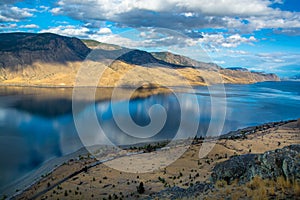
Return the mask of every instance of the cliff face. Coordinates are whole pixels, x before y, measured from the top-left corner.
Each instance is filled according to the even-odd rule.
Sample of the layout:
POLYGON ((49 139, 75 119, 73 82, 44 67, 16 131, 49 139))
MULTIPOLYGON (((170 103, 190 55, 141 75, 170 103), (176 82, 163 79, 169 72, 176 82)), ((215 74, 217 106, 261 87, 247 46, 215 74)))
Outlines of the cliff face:
MULTIPOLYGON (((255 73, 247 71, 224 69, 215 64, 200 62, 181 55, 177 55, 167 52, 162 52, 150 53, 145 51, 128 49, 119 46, 101 43, 90 40, 81 40, 49 33, 38 34, 30 33, 6 33, 0 35, 0 83, 3 85, 20 85, 55 86, 59 85, 68 86, 74 86, 78 70, 83 65, 103 67, 103 64, 112 59, 114 62, 106 69, 98 86, 134 86, 147 83, 152 83, 167 86, 177 86, 186 85, 187 82, 192 85, 204 85, 218 83, 253 83, 263 81, 278 81, 279 79, 275 74, 269 74, 255 73), (130 71, 130 75, 120 81, 118 80, 130 71), (90 56, 91 48, 95 56, 90 56)), ((88 74, 97 74, 92 70, 98 68, 92 67, 88 74)))

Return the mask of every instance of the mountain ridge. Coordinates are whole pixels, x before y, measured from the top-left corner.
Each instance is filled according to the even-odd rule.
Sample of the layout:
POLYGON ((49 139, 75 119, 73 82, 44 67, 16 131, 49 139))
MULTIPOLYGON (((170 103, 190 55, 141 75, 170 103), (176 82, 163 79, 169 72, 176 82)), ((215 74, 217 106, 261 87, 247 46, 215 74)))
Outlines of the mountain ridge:
POLYGON ((19 67, 23 67, 27 65, 31 65, 35 62, 39 61, 47 63, 65 63, 70 62, 83 61, 88 54, 92 51, 87 47, 86 47, 82 41, 74 37, 71 38, 50 33, 43 33, 39 34, 31 33, 23 33, 19 32, 17 33, 8 33, 0 34, 0 61, 1 59, 0 67, 5 68, 9 67, 12 68, 19 67))
POLYGON ((73 37, 68 37, 50 33, 4 33, 0 34, 0 85, 7 85, 58 86, 74 86, 77 73, 83 65, 97 66, 96 68, 90 67, 90 74, 97 74, 91 70, 96 70, 107 65, 98 87, 132 86, 148 84, 152 83, 159 85, 178 86, 186 85, 186 81, 192 85, 206 85, 218 83, 253 83, 263 81, 279 81, 279 78, 273 74, 269 74, 255 73, 247 71, 236 71, 223 68, 215 64, 200 62, 184 56, 175 54, 168 52, 155 52, 151 53, 136 49, 130 49, 115 45, 103 43, 91 40, 83 40, 73 37), (130 72, 130 77, 122 78, 130 72), (118 79, 122 79, 121 83, 118 79))

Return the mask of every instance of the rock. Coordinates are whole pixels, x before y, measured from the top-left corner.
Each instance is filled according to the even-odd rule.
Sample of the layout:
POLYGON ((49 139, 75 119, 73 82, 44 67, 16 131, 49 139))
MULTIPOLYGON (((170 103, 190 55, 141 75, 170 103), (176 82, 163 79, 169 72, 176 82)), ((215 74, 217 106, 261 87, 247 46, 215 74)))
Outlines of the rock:
POLYGON ((264 154, 252 154, 244 155, 233 157, 226 161, 218 164, 214 167, 213 172, 211 176, 211 180, 214 184, 219 180, 225 180, 229 184, 233 182, 233 180, 237 179, 239 183, 244 183, 250 181, 253 177, 258 176, 262 177, 264 179, 274 179, 280 176, 282 176, 290 180, 295 180, 300 182, 300 162, 299 157, 300 149, 300 145, 292 145, 283 148, 272 151, 265 152, 264 154))
POLYGON ((256 155, 252 154, 245 154, 247 155, 235 156, 226 161, 222 163, 217 164, 214 168, 211 177, 213 183, 214 183, 219 180, 224 180, 228 183, 226 184, 231 184, 235 179, 239 179, 246 175, 247 174, 247 170, 251 168, 251 167, 255 161, 255 159, 256 155))
POLYGON ((300 128, 300 117, 297 121, 297 127, 300 128))
POLYGON ((190 198, 194 198, 199 195, 213 188, 214 187, 212 184, 204 183, 197 183, 193 185, 186 189, 181 188, 176 186, 163 190, 158 193, 157 193, 146 199, 179 199, 190 198))

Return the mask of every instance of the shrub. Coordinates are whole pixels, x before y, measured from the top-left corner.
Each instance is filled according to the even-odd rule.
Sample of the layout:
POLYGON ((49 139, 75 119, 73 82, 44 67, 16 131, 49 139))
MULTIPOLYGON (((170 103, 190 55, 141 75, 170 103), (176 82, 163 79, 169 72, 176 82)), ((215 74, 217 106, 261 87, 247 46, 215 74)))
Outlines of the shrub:
POLYGON ((241 193, 237 191, 235 192, 233 192, 231 196, 231 198, 232 200, 236 200, 243 199, 241 197, 243 196, 242 193, 241 193))
POLYGON ((300 184, 296 181, 294 181, 293 184, 293 188, 295 196, 298 196, 299 198, 300 194, 300 184))
POLYGON ((139 194, 143 194, 145 191, 144 185, 143 182, 140 182, 139 186, 137 187, 137 191, 139 194))
POLYGON ((245 185, 252 190, 258 189, 258 188, 263 186, 263 181, 261 177, 257 176, 255 176, 250 182, 245 185))
POLYGON ((158 180, 162 182, 162 183, 166 183, 165 179, 160 177, 158 177, 158 180))
POLYGON ((218 180, 215 184, 216 187, 218 188, 222 188, 226 186, 227 184, 228 183, 224 180, 218 180))

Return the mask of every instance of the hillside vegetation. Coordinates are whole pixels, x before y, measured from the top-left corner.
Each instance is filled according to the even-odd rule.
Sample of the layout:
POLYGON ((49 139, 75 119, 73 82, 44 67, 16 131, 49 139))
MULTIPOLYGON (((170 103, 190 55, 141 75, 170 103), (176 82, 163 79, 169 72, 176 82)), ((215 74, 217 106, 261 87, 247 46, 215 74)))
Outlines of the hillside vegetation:
POLYGON ((196 85, 206 85, 218 83, 240 83, 244 84, 265 81, 278 81, 279 79, 275 74, 269 74, 255 73, 248 71, 225 69, 215 64, 196 61, 187 57, 166 52, 161 52, 151 53, 144 51, 124 48, 116 45, 106 44, 91 40, 81 40, 49 33, 38 34, 30 33, 5 33, 0 35, 0 85, 6 85, 39 86, 75 86, 73 85, 88 86, 95 85, 103 87, 152 85, 150 86, 173 86, 196 85), (77 79, 77 74, 80 69, 86 69, 77 79))

